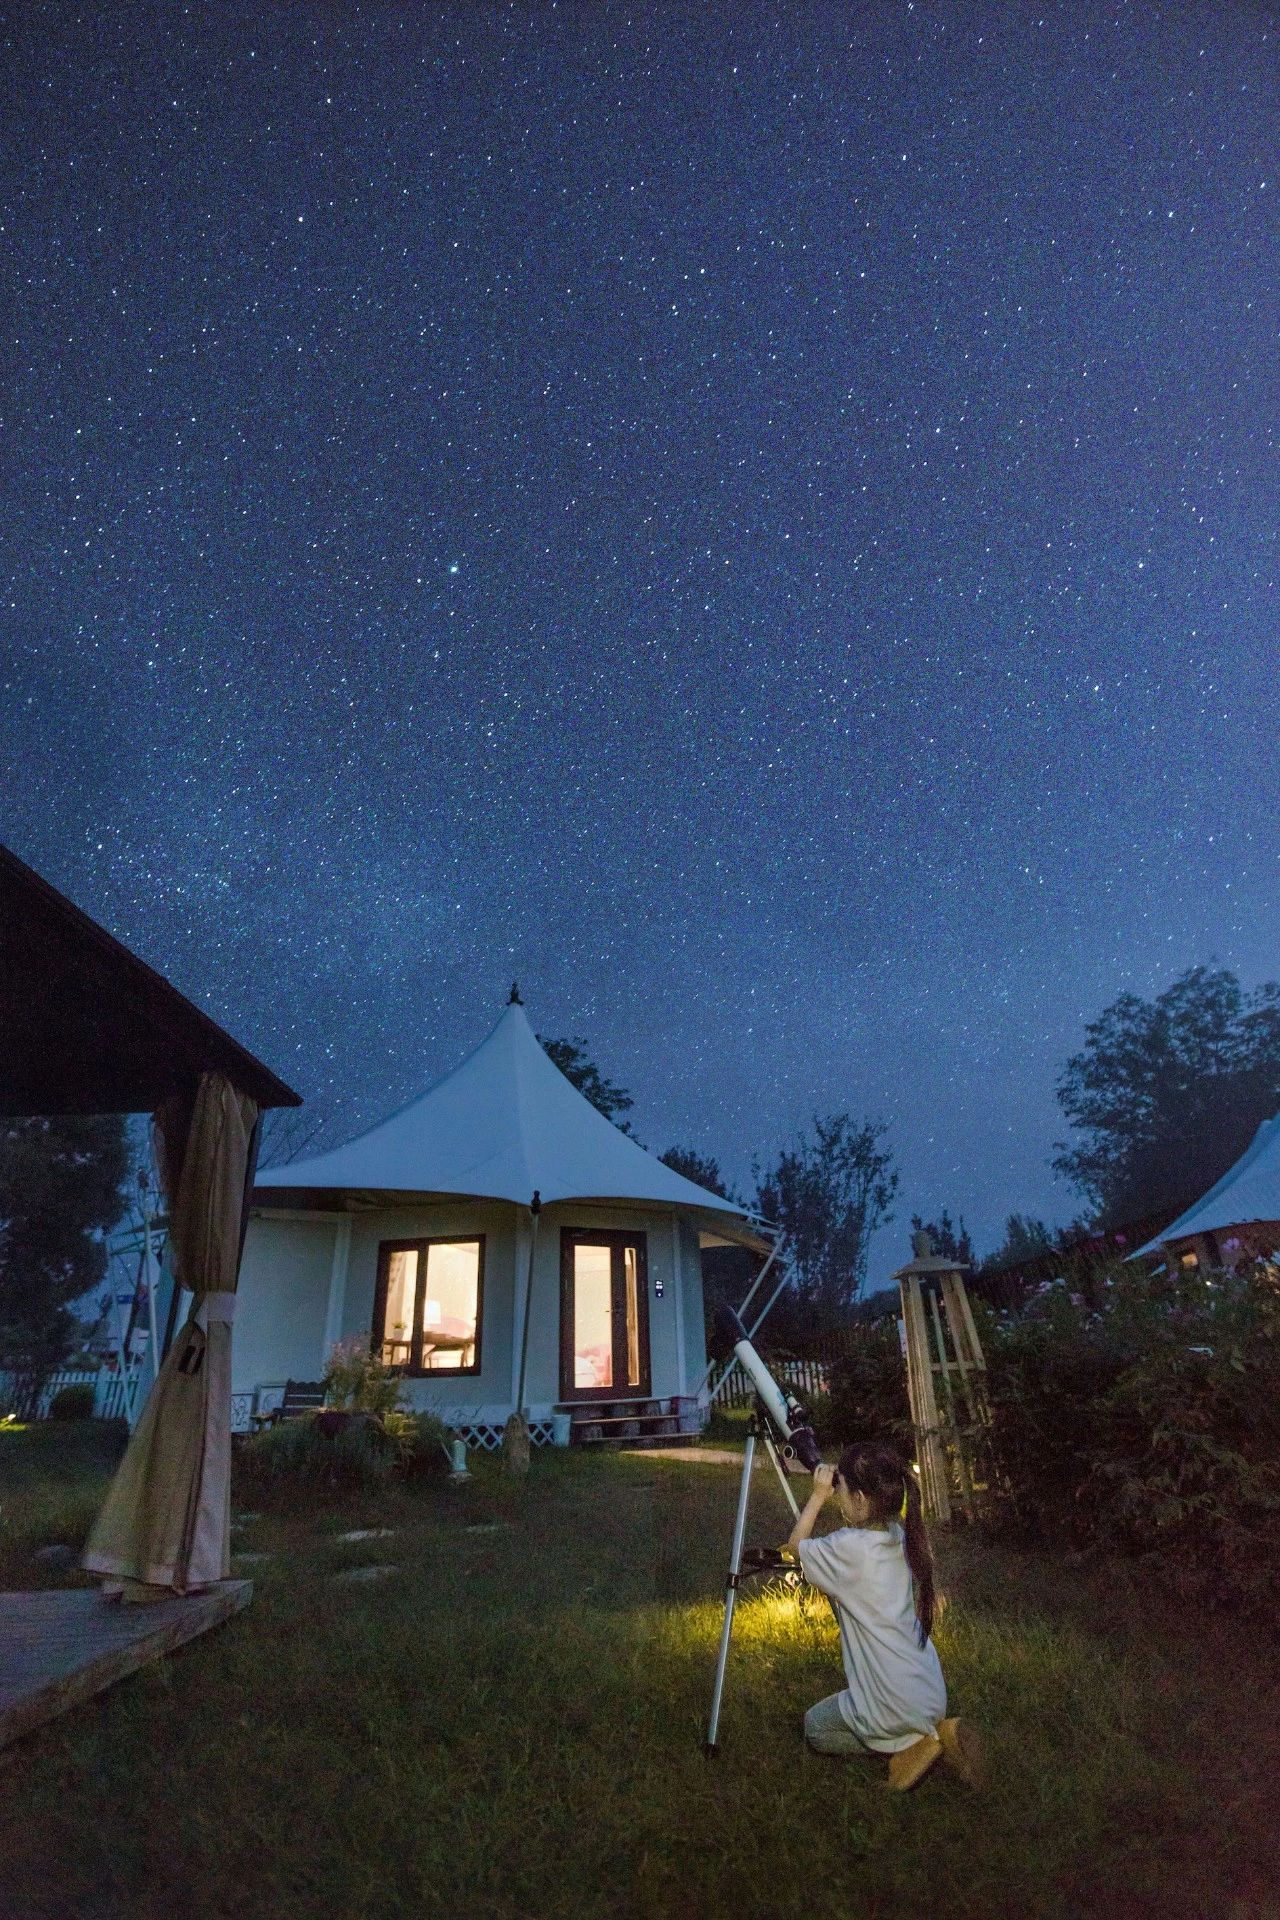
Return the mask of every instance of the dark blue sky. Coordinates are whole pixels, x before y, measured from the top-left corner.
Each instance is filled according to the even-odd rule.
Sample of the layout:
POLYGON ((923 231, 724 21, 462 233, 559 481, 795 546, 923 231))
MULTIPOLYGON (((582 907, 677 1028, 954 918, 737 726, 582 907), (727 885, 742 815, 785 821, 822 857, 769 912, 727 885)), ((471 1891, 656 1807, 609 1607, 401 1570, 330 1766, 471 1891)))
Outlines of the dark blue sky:
POLYGON ((584 1033, 607 1071, 635 1091, 640 1136, 712 1150, 738 1179, 817 1107, 884 1116, 904 1174, 900 1218, 872 1265, 882 1279, 912 1208, 958 1207, 987 1246, 1011 1208, 1067 1217, 1076 1203, 1050 1176, 1055 1078, 1090 1017, 1125 987, 1147 994, 1213 956, 1253 983, 1279 972, 1275 744, 1280 71, 1271 9, 1057 5, 482 5, 15 9, 3 39, 0 440, 0 835, 257 1049, 336 1125, 369 1120, 454 1063, 494 1019, 515 974, 542 1031, 584 1033))

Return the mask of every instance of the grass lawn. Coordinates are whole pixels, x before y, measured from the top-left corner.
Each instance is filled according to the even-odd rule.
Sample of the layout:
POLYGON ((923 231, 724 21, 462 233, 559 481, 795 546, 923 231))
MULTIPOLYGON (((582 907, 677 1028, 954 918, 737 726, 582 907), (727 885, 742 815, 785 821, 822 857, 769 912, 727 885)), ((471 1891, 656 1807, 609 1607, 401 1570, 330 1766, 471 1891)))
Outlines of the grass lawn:
MULTIPOLYGON (((887 1793, 878 1763, 824 1760, 803 1750, 798 1721, 807 1704, 842 1684, 833 1621, 817 1595, 751 1590, 739 1613, 717 1761, 701 1756, 736 1483, 734 1468, 578 1451, 537 1455, 527 1484, 507 1483, 485 1462, 471 1483, 377 1496, 332 1510, 264 1511, 236 1532, 258 1586, 247 1614, 0 1755, 0 1915, 145 1920, 154 1915, 535 1920, 773 1916, 1161 1915, 1257 1920, 1280 1913, 1272 1792, 1278 1737, 1273 1651, 1223 1623, 1180 1622, 1123 1581, 958 1540, 941 1543, 949 1606, 936 1634, 955 1706, 991 1730, 993 1782, 980 1800, 938 1769, 908 1798, 887 1793), (366 1584, 334 1581, 336 1571, 364 1562, 397 1566, 395 1576, 366 1584), (335 1536, 354 1527, 391 1527, 392 1536, 344 1545, 335 1536)), ((100 1432, 48 1427, 0 1437, 0 1577, 6 1586, 41 1584, 30 1550, 46 1540, 82 1538, 107 1469, 100 1432)), ((762 1472, 750 1538, 782 1537, 782 1497, 762 1472)))

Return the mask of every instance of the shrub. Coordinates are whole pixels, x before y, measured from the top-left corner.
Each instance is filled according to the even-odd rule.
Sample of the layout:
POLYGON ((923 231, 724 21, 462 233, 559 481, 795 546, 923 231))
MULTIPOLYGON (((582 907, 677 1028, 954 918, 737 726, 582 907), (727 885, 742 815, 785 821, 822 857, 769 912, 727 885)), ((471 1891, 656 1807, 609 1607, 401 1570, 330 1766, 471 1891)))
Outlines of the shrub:
POLYGON ((372 1349, 368 1332, 350 1337, 331 1348, 323 1378, 326 1390, 326 1406, 337 1410, 354 1411, 381 1416, 394 1412, 400 1404, 402 1380, 372 1349))
POLYGON ((396 1468, 396 1446, 380 1421, 370 1415, 338 1419, 321 1412, 282 1422, 248 1438, 235 1452, 236 1475, 244 1486, 264 1492, 287 1486, 308 1487, 335 1492, 363 1491, 385 1485, 396 1468))
POLYGON ((1152 1281, 1130 1270, 1111 1277, 1101 1311, 1091 1312, 1059 1288, 987 1340, 997 1489, 992 1525, 1019 1538, 1065 1540, 1081 1548, 1140 1556, 1159 1583, 1187 1596, 1269 1606, 1280 1536, 1280 1299, 1244 1279, 1152 1281))
POLYGON ((992 1480, 999 1493, 992 1517, 997 1530, 1025 1544, 1051 1538, 1081 1547, 1092 1537, 1093 1519, 1079 1498, 1100 1438, 1103 1404, 1131 1355, 1119 1328, 1105 1315, 1090 1315, 1061 1288, 1034 1301, 1023 1313, 988 1332, 984 1344, 992 1419, 989 1454, 992 1480))
POLYGON ((702 1432, 704 1437, 713 1442, 741 1442, 745 1439, 751 1418, 751 1407, 726 1408, 718 1401, 711 1405, 702 1432))
POLYGON ((77 1383, 64 1386, 54 1394, 49 1404, 47 1418, 56 1421, 74 1421, 91 1418, 93 1414, 95 1395, 94 1385, 87 1383, 77 1383))
POLYGON ((814 1397, 811 1406, 818 1440, 826 1448, 842 1447, 867 1439, 911 1448, 912 1430, 905 1372, 896 1319, 888 1316, 859 1327, 847 1350, 830 1367, 828 1394, 814 1397))
POLYGON ((398 1410, 384 1415, 383 1426, 392 1443, 397 1472, 407 1479, 435 1478, 444 1474, 450 1465, 448 1433, 442 1422, 432 1413, 398 1410))
POLYGON ((1229 1600, 1271 1611, 1275 1568, 1280 1549, 1280 1305, 1272 1294, 1228 1286, 1201 1315, 1195 1340, 1176 1321, 1114 1383, 1103 1406, 1103 1445, 1095 1448, 1081 1498, 1094 1511, 1098 1536, 1153 1561, 1163 1582, 1187 1597, 1229 1600))

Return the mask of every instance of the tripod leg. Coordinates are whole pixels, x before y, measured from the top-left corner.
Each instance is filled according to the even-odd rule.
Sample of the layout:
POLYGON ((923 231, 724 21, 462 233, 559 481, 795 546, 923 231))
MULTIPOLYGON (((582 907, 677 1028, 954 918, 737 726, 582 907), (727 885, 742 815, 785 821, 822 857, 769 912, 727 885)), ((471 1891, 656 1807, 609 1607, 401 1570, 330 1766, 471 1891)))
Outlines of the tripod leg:
POLYGON ((771 1434, 766 1430, 764 1436, 766 1450, 780 1482, 783 1493, 790 1507, 794 1517, 798 1517, 800 1509, 790 1484, 790 1477, 783 1464, 771 1434))
POLYGON ((722 1627, 705 1751, 708 1757, 716 1755, 718 1727, 737 1590, 739 1582, 755 1447, 755 1433, 750 1432, 746 1441, 732 1543, 730 1568, 726 1584, 724 1621, 722 1627))

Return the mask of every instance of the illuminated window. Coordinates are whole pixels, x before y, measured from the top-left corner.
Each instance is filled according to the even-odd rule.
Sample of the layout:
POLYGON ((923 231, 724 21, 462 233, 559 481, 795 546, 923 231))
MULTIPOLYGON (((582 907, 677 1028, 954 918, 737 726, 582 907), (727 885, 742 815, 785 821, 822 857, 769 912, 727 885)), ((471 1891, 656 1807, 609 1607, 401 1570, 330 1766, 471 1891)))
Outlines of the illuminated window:
POLYGON ((565 1232, 562 1237, 561 1340, 561 1396, 568 1399, 646 1396, 649 1391, 650 1366, 647 1313, 645 1235, 605 1231, 565 1232))
POLYGON ((482 1237, 465 1240, 436 1239, 382 1243, 380 1251, 374 1322, 374 1346, 387 1363, 414 1374, 437 1373, 453 1374, 478 1372, 484 1242, 482 1237))

